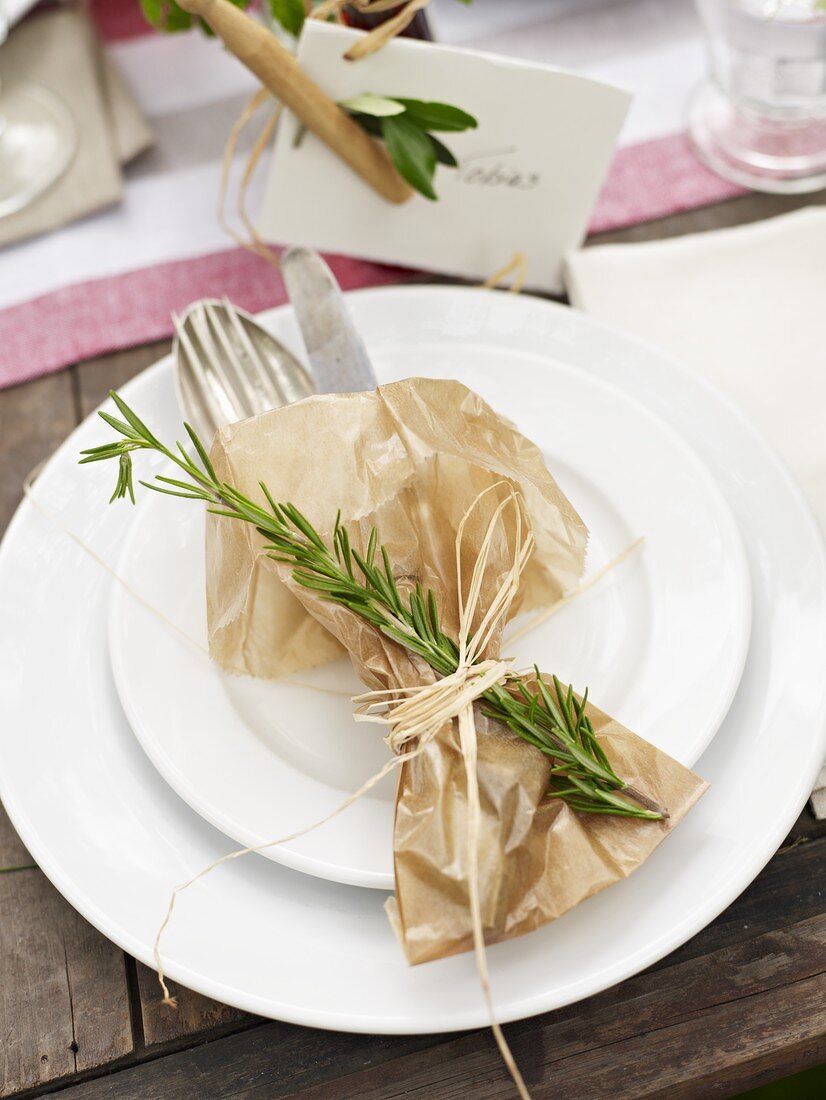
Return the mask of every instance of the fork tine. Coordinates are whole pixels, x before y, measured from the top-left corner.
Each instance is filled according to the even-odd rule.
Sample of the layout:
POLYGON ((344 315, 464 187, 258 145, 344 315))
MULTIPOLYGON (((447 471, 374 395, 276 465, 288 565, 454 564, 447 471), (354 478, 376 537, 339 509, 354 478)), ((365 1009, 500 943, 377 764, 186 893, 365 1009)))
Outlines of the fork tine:
POLYGON ((173 322, 178 343, 178 358, 181 369, 180 374, 182 384, 190 398, 197 395, 196 402, 209 424, 212 434, 216 431, 218 426, 226 422, 223 405, 217 400, 211 385, 205 374, 201 360, 193 344, 186 326, 186 319, 173 314, 173 322))
POLYGON ((177 381, 179 396, 186 415, 203 435, 203 425, 213 432, 225 425, 290 403, 315 392, 309 375, 288 349, 263 329, 247 314, 237 309, 225 298, 222 302, 212 299, 193 303, 183 316, 173 316, 176 337, 177 381))
POLYGON ((225 299, 226 312, 233 332, 252 369, 252 376, 261 386, 265 407, 272 407, 289 403, 291 398, 282 386, 279 379, 275 377, 268 362, 261 356, 251 340, 239 314, 225 299))
POLYGON ((285 347, 273 341, 272 337, 260 330, 258 324, 246 314, 236 309, 225 295, 222 301, 228 317, 233 317, 236 326, 240 326, 242 335, 247 343, 253 348, 256 359, 253 375, 253 382, 262 376, 268 383, 266 398, 269 407, 274 393, 278 393, 283 401, 291 403, 311 395, 316 391, 308 374, 285 347), (256 341, 260 331, 268 337, 263 352, 256 341))
POLYGON ((200 361, 204 375, 223 411, 222 423, 231 423, 245 418, 250 415, 227 370, 224 356, 216 341, 214 332, 209 320, 206 302, 201 302, 191 316, 191 334, 196 350, 200 350, 200 361))
POLYGON ((265 410, 260 397, 250 379, 249 374, 245 369, 231 338, 227 317, 231 310, 224 299, 223 306, 212 302, 204 302, 205 313, 212 333, 220 346, 223 356, 221 361, 224 381, 230 385, 237 399, 236 404, 242 411, 242 417, 250 417, 265 410))

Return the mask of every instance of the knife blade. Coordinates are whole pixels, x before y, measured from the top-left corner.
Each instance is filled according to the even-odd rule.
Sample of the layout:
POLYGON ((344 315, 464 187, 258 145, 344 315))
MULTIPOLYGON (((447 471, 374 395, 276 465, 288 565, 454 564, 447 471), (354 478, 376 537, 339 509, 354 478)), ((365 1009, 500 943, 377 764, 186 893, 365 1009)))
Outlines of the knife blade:
POLYGON ((318 253, 308 248, 298 247, 285 252, 281 262, 282 274, 305 345, 313 377, 319 393, 344 393, 376 389, 377 381, 364 345, 354 325, 341 290, 330 268, 318 253))

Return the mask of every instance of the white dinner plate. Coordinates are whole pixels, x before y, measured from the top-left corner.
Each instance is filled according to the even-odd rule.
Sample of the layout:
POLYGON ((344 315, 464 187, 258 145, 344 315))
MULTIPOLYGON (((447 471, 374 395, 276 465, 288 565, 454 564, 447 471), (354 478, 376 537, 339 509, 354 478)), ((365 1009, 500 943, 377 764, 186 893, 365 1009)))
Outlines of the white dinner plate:
MULTIPOLYGON (((397 288, 350 295, 354 316, 377 360, 402 330, 419 332, 431 343, 528 345, 638 397, 686 437, 713 473, 737 520, 750 562, 753 616, 749 652, 736 698, 697 768, 712 786, 670 837, 636 873, 538 931, 488 951, 496 1009, 502 1020, 524 1017, 586 997, 653 963, 706 925, 742 891, 776 850, 808 796, 826 749, 826 558, 816 524, 787 471, 749 424, 702 381, 652 349, 560 306, 529 298, 457 288, 397 288)), ((0 794, 22 839, 50 879, 87 919, 134 956, 152 965, 152 946, 172 887, 236 846, 177 797, 142 752, 118 703, 108 660, 107 621, 111 576, 27 502, 14 518, 0 552, 0 794)), ((483 1026, 488 1019, 471 954, 408 969, 383 911, 383 893, 326 882, 256 856, 223 865, 181 897, 163 943, 168 972, 184 985, 242 1009, 302 1024, 381 1033, 429 1032, 483 1026)), ((130 516, 128 504, 104 505, 111 490, 111 469, 77 466, 77 452, 100 441, 101 425, 95 417, 81 426, 58 451, 34 486, 38 501, 113 566, 118 560, 130 516)), ((153 368, 124 388, 124 395, 163 433, 178 427, 170 371, 153 368)))
MULTIPOLYGON (((377 377, 384 383, 416 373, 465 381, 539 445, 551 469, 591 532, 587 570, 597 570, 641 534, 645 547, 597 586, 505 650, 523 666, 535 664, 588 691, 597 705, 682 762, 692 766, 718 729, 734 695, 742 671, 750 631, 750 582, 740 536, 729 507, 706 468, 671 427, 619 390, 515 339, 506 350, 479 338, 459 344, 429 338, 400 318, 392 345, 382 344, 373 355, 377 377)), ((186 802, 242 846, 258 846, 327 816, 386 762, 387 750, 375 727, 355 724, 350 697, 363 689, 347 661, 298 677, 304 686, 222 674, 206 655, 203 506, 144 492, 117 567, 126 584, 112 589, 109 639, 115 682, 128 719, 151 760, 186 802)), ((393 775, 341 816, 287 846, 268 847, 264 854, 299 870, 350 884, 392 889, 393 775)), ((289 316, 281 310, 263 319, 280 338, 289 340, 289 316)))

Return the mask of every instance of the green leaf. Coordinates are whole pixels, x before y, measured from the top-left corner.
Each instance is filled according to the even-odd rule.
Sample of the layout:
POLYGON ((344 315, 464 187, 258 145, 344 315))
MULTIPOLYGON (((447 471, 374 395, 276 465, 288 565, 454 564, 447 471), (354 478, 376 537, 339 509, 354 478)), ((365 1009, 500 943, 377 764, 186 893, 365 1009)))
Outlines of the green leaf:
POLYGON ((436 156, 438 162, 449 167, 458 167, 458 162, 452 152, 440 141, 432 134, 428 134, 429 139, 433 145, 436 156))
POLYGON ((364 94, 340 101, 340 106, 351 112, 379 118, 403 114, 406 108, 397 100, 369 93, 364 94))
POLYGON ((427 102, 415 99, 392 97, 405 108, 406 116, 421 128, 430 131, 460 132, 469 129, 475 129, 478 125, 477 120, 470 114, 453 105, 437 102, 427 102))
POLYGON ((398 171, 409 184, 427 198, 433 201, 437 199, 432 183, 437 161, 436 152, 429 136, 414 123, 407 119, 406 115, 388 117, 382 118, 382 135, 392 160, 398 171))
POLYGON ((351 117, 364 129, 370 134, 380 138, 382 137, 381 120, 373 116, 361 114, 353 114, 351 117))
POLYGON ((305 19, 305 9, 303 0, 269 0, 271 11, 274 17, 286 31, 296 37, 300 35, 305 19))
POLYGON ((141 421, 131 408, 127 405, 116 391, 110 390, 109 395, 112 400, 125 419, 134 431, 135 437, 143 439, 147 441, 154 446, 160 446, 159 442, 153 435, 146 425, 141 421))
MULTIPOLYGON (((169 33, 173 33, 188 30, 193 26, 193 16, 184 10, 173 0, 140 0, 141 8, 147 21, 158 30, 169 33)), ((229 0, 235 6, 244 10, 249 6, 250 0, 229 0)), ((198 19, 199 24, 208 36, 214 37, 214 33, 203 19, 198 19)))
POLYGON ((171 33, 189 29, 192 25, 192 16, 179 7, 173 0, 141 0, 141 8, 147 21, 158 30, 171 33))

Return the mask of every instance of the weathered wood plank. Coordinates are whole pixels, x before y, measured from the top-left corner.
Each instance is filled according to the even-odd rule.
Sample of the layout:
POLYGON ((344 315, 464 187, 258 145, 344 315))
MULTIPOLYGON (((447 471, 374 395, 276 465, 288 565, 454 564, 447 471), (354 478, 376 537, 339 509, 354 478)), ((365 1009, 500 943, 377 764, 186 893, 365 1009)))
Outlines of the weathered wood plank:
MULTIPOLYGON (((582 1100, 597 1100, 608 1095, 618 1098, 709 1095, 696 1085, 735 1071, 742 1084, 754 1070, 761 1076, 771 1062, 782 1071, 786 1051, 809 1045, 813 1052, 809 1065, 826 1046, 826 916, 819 916, 788 931, 769 934, 696 960, 630 980, 624 985, 621 1003, 613 990, 555 1014, 512 1026, 509 1031, 515 1056, 524 1066, 536 1100, 558 1095, 561 1088, 582 1100)), ((377 1100, 388 1095, 388 1085, 404 1080, 404 1096, 410 1100, 446 1100, 471 1095, 476 1100, 500 1100, 512 1093, 507 1077, 498 1065, 496 1051, 473 1035, 411 1058, 353 1075, 335 1084, 338 1099, 377 1100)), ((294 1093, 304 1100, 316 1100, 323 1095, 323 1085, 294 1093)))
MULTIPOLYGON (((132 1043, 123 955, 76 914, 37 869, 0 873, 0 1096, 104 1064, 131 1051, 132 1043)), ((23 478, 58 446, 77 423, 71 371, 5 390, 0 396, 0 463, 4 475, 0 483, 0 529, 4 529, 21 498, 23 478)), ((31 858, 0 808, 0 868, 30 864, 31 858)))
POLYGON ((68 371, 5 390, 0 393, 0 467, 3 475, 0 479, 0 534, 4 531, 14 511, 22 498, 22 487, 24 479, 37 464, 48 457, 75 426, 76 421, 71 379, 68 371))
POLYGON ((76 1067, 79 1072, 107 1064, 128 1054, 133 1048, 133 1043, 124 953, 89 924, 50 887, 60 908, 62 933, 66 959, 67 983, 71 998, 76 1067))
POLYGON ((1 803, 0 806, 0 872, 4 869, 31 865, 33 861, 12 825, 1 803))
MULTIPOLYGON (((204 1085, 208 1078, 216 1090, 227 1089, 225 1095, 244 1094, 243 1090, 260 1074, 267 1087, 275 1089, 285 1077, 294 1089, 320 1081, 331 1082, 338 1076, 437 1045, 445 1039, 435 1036, 396 1038, 373 1036, 351 1036, 267 1023, 232 1039, 222 1040, 221 1057, 233 1070, 225 1080, 221 1071, 195 1065, 185 1069, 204 1085)), ((712 925, 649 972, 654 973, 692 959, 707 959, 711 952, 801 922, 822 912, 822 883, 826 866, 826 842, 807 842, 778 855, 744 894, 712 925)), ((528 1040, 517 1037, 521 1061, 526 1070, 534 1064, 541 1045, 532 1039, 535 1020, 508 1028, 526 1027, 528 1040)), ((165 1031, 148 1022, 148 1041, 176 1046, 195 1036, 165 1031)), ((144 1002, 158 1010, 151 971, 145 971, 144 1002)), ((629 984, 612 991, 616 1013, 623 1013, 629 984)), ((144 1059, 152 1048, 135 1052, 134 1058, 144 1059)), ((772 1072, 775 1077, 791 1070, 783 1067, 772 1072)), ((796 1066, 795 1057, 790 1052, 787 1067, 796 1066)), ((221 1027, 211 1015, 206 1026, 221 1027)), ((240 1023, 224 1025, 230 1029, 248 1026, 240 1023)))
POLYGON ((148 1047, 171 1042, 186 1036, 199 1036, 212 1030, 244 1026, 256 1019, 247 1014, 189 990, 175 982, 169 981, 170 992, 178 1001, 176 1009, 163 1005, 156 972, 138 962, 137 974, 144 1040, 148 1047))
MULTIPOLYGON (((826 916, 821 915, 785 931, 772 932, 703 957, 640 976, 568 1009, 509 1026, 507 1032, 537 1100, 565 1093, 582 1099, 709 1095, 712 1082, 723 1081, 719 1095, 727 1096, 728 1083, 747 1084, 811 1065, 826 1052, 826 916)), ((202 1095, 207 1084, 210 1097, 242 1097, 247 1100, 293 1096, 308 1100, 338 1099, 380 1100, 403 1095, 410 1100, 504 1100, 514 1093, 487 1030, 454 1037, 384 1039, 330 1035, 323 1044, 318 1033, 268 1023, 247 1032, 219 1040, 68 1090, 67 1100, 131 1100, 154 1096, 177 1100, 202 1095)))
POLYGON ((823 883, 826 879, 826 837, 802 842, 779 851, 755 880, 723 913, 680 948, 655 965, 654 970, 668 967, 688 959, 697 958, 761 934, 781 929, 824 912, 823 883))
MULTIPOLYGON (((260 1072, 267 1088, 276 1088, 285 1074, 293 1089, 320 1079, 329 1082, 339 1075, 436 1046, 445 1038, 430 1036, 400 1039, 376 1036, 351 1036, 272 1024, 233 1037, 239 1046, 222 1039, 221 1058, 236 1066, 241 1077, 231 1076, 225 1095, 236 1095, 232 1090, 247 1088, 260 1072)), ((779 854, 732 907, 692 941, 651 969, 653 973, 693 959, 707 960, 710 953, 817 915, 822 911, 822 883, 826 869, 826 842, 806 842, 779 854)), ((182 1015, 169 1026, 166 1009, 159 1004, 154 973, 141 966, 140 991, 147 1050, 134 1052, 142 1060, 149 1051, 163 1045, 178 1047, 188 1039, 250 1027, 251 1019, 188 991, 179 990, 182 1015)), ((527 1040, 517 1036, 521 1060, 526 1069, 534 1064, 541 1045, 532 1038, 535 1021, 513 1026, 527 1028, 527 1040)), ((770 1062, 753 1080, 771 1079, 804 1062, 804 1052, 787 1051, 788 1060, 779 1068, 770 1062)), ((208 1079, 216 1089, 224 1088, 223 1074, 206 1066, 201 1070, 193 1065, 190 1070, 205 1089, 208 1079)), ((614 991, 613 1011, 623 1014, 629 982, 614 991)), ((739 1072, 730 1080, 739 1082, 739 1072)), ((159 1096, 165 1096, 159 1083, 159 1096)))
POLYGON ((0 957, 3 961, 3 980, 0 986, 0 1023, 2 1037, 0 1089, 3 1096, 74 1072, 72 1009, 66 978, 66 960, 57 912, 49 885, 39 871, 24 871, 0 876, 0 957))
POLYGON ((76 368, 80 417, 85 418, 104 400, 111 389, 117 389, 130 379, 155 362, 169 351, 171 344, 167 339, 158 342, 114 353, 84 362, 76 368))
POLYGON ((0 994, 0 1095, 4 1096, 104 1064, 127 1054, 133 1049, 123 953, 91 927, 70 907, 38 870, 12 872, 0 876, 0 958, 3 962, 0 994))
POLYGON ((434 1036, 393 1038, 322 1032, 270 1022, 121 1069, 117 1072, 63 1089, 68 1100, 203 1100, 234 1100, 242 1098, 276 1100, 304 1083, 322 1079, 327 1082, 327 1098, 337 1096, 337 1081, 342 1074, 433 1045, 434 1036))
POLYGON ((792 844, 820 837, 826 837, 826 819, 818 820, 812 811, 811 807, 807 804, 791 830, 782 847, 785 848, 792 844))

